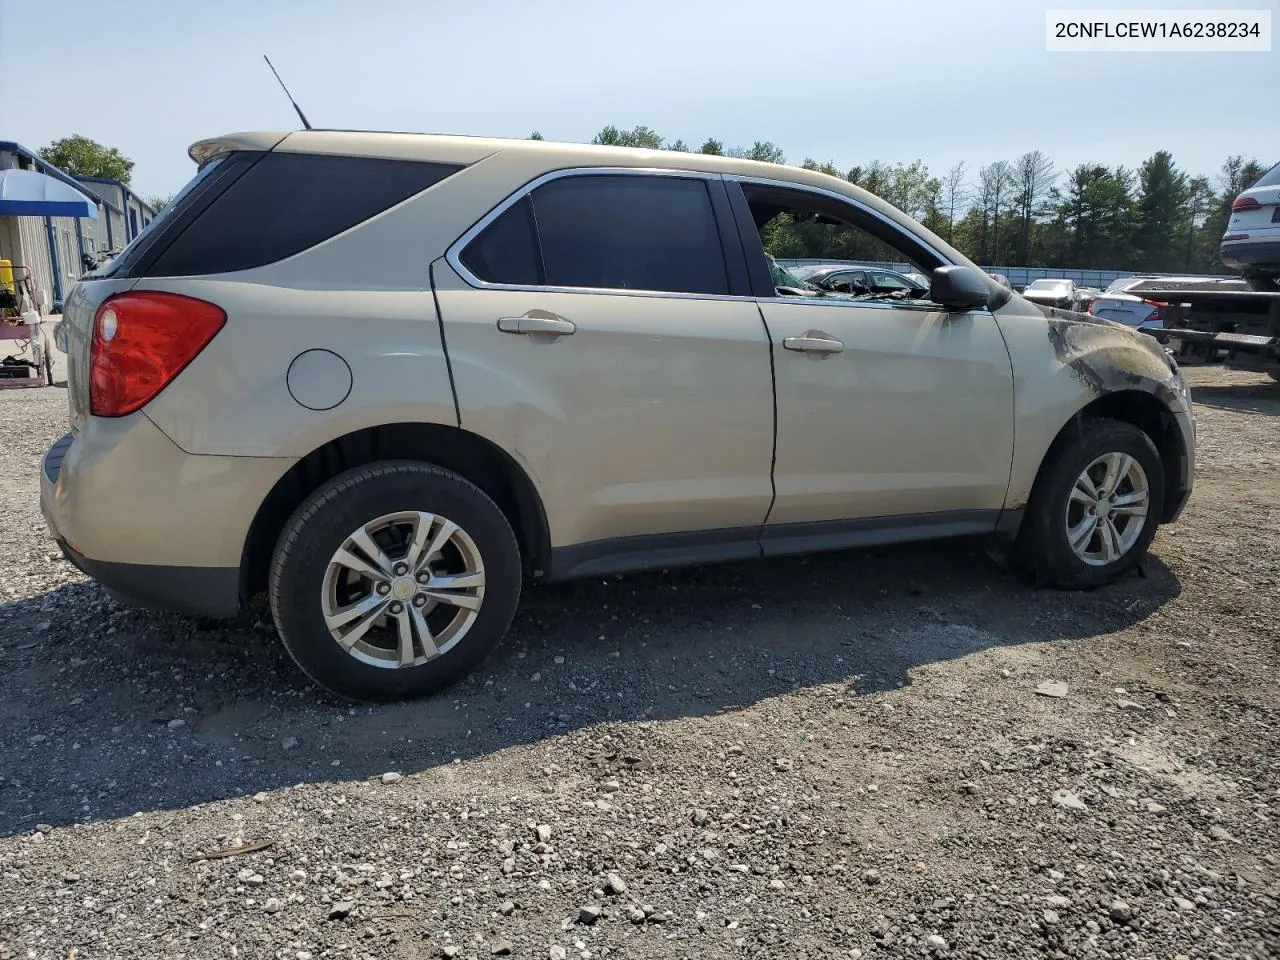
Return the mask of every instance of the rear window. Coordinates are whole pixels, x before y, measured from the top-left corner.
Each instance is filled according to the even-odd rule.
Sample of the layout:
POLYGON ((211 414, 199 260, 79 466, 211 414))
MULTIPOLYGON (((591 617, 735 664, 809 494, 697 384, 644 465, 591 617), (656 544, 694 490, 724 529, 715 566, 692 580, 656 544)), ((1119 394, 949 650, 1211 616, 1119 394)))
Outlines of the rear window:
POLYGON ((1252 187, 1271 186, 1275 186, 1280 185, 1280 163, 1274 166, 1255 183, 1252 187))
POLYGON ((160 220, 153 224, 155 241, 135 266, 137 276, 183 276, 230 272, 269 264, 301 252, 376 215, 440 181, 460 169, 458 165, 372 158, 288 153, 236 154, 236 165, 243 167, 233 179, 210 175, 208 181, 221 187, 213 196, 196 188, 189 197, 200 209, 183 209, 184 204, 175 202, 169 229, 157 232, 160 220))

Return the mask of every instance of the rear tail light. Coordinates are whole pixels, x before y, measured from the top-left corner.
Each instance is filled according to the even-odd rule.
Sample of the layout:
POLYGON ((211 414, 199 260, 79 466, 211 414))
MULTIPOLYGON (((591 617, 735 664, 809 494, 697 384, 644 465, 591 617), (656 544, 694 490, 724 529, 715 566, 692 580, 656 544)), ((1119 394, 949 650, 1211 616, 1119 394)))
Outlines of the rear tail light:
POLYGON ((93 416, 123 417, 143 407, 171 382, 204 348, 227 321, 225 312, 214 304, 176 294, 146 291, 126 293, 106 300, 96 313, 92 341, 90 388, 90 406, 93 416))
POLYGON ((1144 299, 1143 302, 1149 305, 1158 309, 1169 305, 1165 302, 1152 300, 1150 299, 1144 299))
POLYGON ((1222 242, 1227 242, 1245 240, 1249 239, 1249 235, 1246 233, 1241 233, 1239 234, 1227 234, 1222 237, 1222 242))
POLYGON ((1233 201, 1232 208, 1233 212, 1258 208, 1261 204, 1258 200, 1252 197, 1238 197, 1233 201))

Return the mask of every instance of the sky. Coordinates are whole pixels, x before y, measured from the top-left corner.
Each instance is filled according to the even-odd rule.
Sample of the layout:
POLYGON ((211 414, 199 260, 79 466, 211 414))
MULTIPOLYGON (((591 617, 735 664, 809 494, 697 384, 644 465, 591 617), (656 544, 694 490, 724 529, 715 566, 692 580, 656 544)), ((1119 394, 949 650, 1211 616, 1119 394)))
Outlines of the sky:
MULTIPOLYGON (((1213 176, 1228 154, 1280 161, 1280 37, 1270 53, 1050 53, 1045 51, 1045 10, 1072 6, 1068 0, 913 0, 780 3, 776 0, 653 0, 640 4, 603 0, 419 0, 272 0, 189 3, 184 0, 0 0, 0 137, 34 149, 75 132, 114 147, 136 161, 132 184, 143 196, 172 194, 195 172, 186 152, 193 141, 234 131, 295 129, 299 122, 261 57, 268 53, 314 126, 524 137, 536 129, 548 139, 587 141, 604 125, 644 125, 695 147, 710 135, 731 146, 771 139, 793 163, 809 157, 845 168, 877 159, 890 163, 923 160, 936 176, 961 160, 971 168, 1039 148, 1063 171, 1085 162, 1134 167, 1158 149, 1169 149, 1183 170, 1213 176)), ((1163 0, 1159 8, 1269 9, 1278 32, 1277 0, 1163 0)), ((1155 5, 1083 0, 1077 7, 1125 9, 1155 5)))

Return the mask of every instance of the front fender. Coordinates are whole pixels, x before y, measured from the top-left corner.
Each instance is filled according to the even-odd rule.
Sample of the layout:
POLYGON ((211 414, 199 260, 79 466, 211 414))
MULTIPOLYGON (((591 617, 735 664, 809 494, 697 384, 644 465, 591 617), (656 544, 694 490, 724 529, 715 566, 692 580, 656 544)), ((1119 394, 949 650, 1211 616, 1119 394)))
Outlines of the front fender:
POLYGON ((1082 314, 1050 308, 1038 308, 1017 297, 995 315, 1008 346, 1014 370, 1015 442, 1006 509, 1025 507, 1044 457, 1063 427, 1090 404, 1107 395, 1135 391, 1153 396, 1177 421, 1186 454, 1180 467, 1184 488, 1190 489, 1193 457, 1194 435, 1189 393, 1174 365, 1157 342, 1124 326, 1082 314))

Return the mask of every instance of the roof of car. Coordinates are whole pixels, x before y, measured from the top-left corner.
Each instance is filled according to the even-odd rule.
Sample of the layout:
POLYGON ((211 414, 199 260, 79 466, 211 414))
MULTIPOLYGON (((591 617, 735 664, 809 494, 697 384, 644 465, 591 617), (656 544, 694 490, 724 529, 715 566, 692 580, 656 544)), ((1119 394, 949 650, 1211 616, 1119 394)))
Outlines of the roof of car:
POLYGON ((497 153, 519 152, 546 155, 549 168, 574 165, 660 168, 730 174, 768 179, 785 179, 830 189, 844 188, 879 209, 884 202, 842 179, 800 167, 715 155, 664 150, 551 141, 439 134, 315 129, 289 132, 241 132, 200 141, 191 146, 189 153, 198 163, 231 149, 330 154, 471 164, 497 153))

